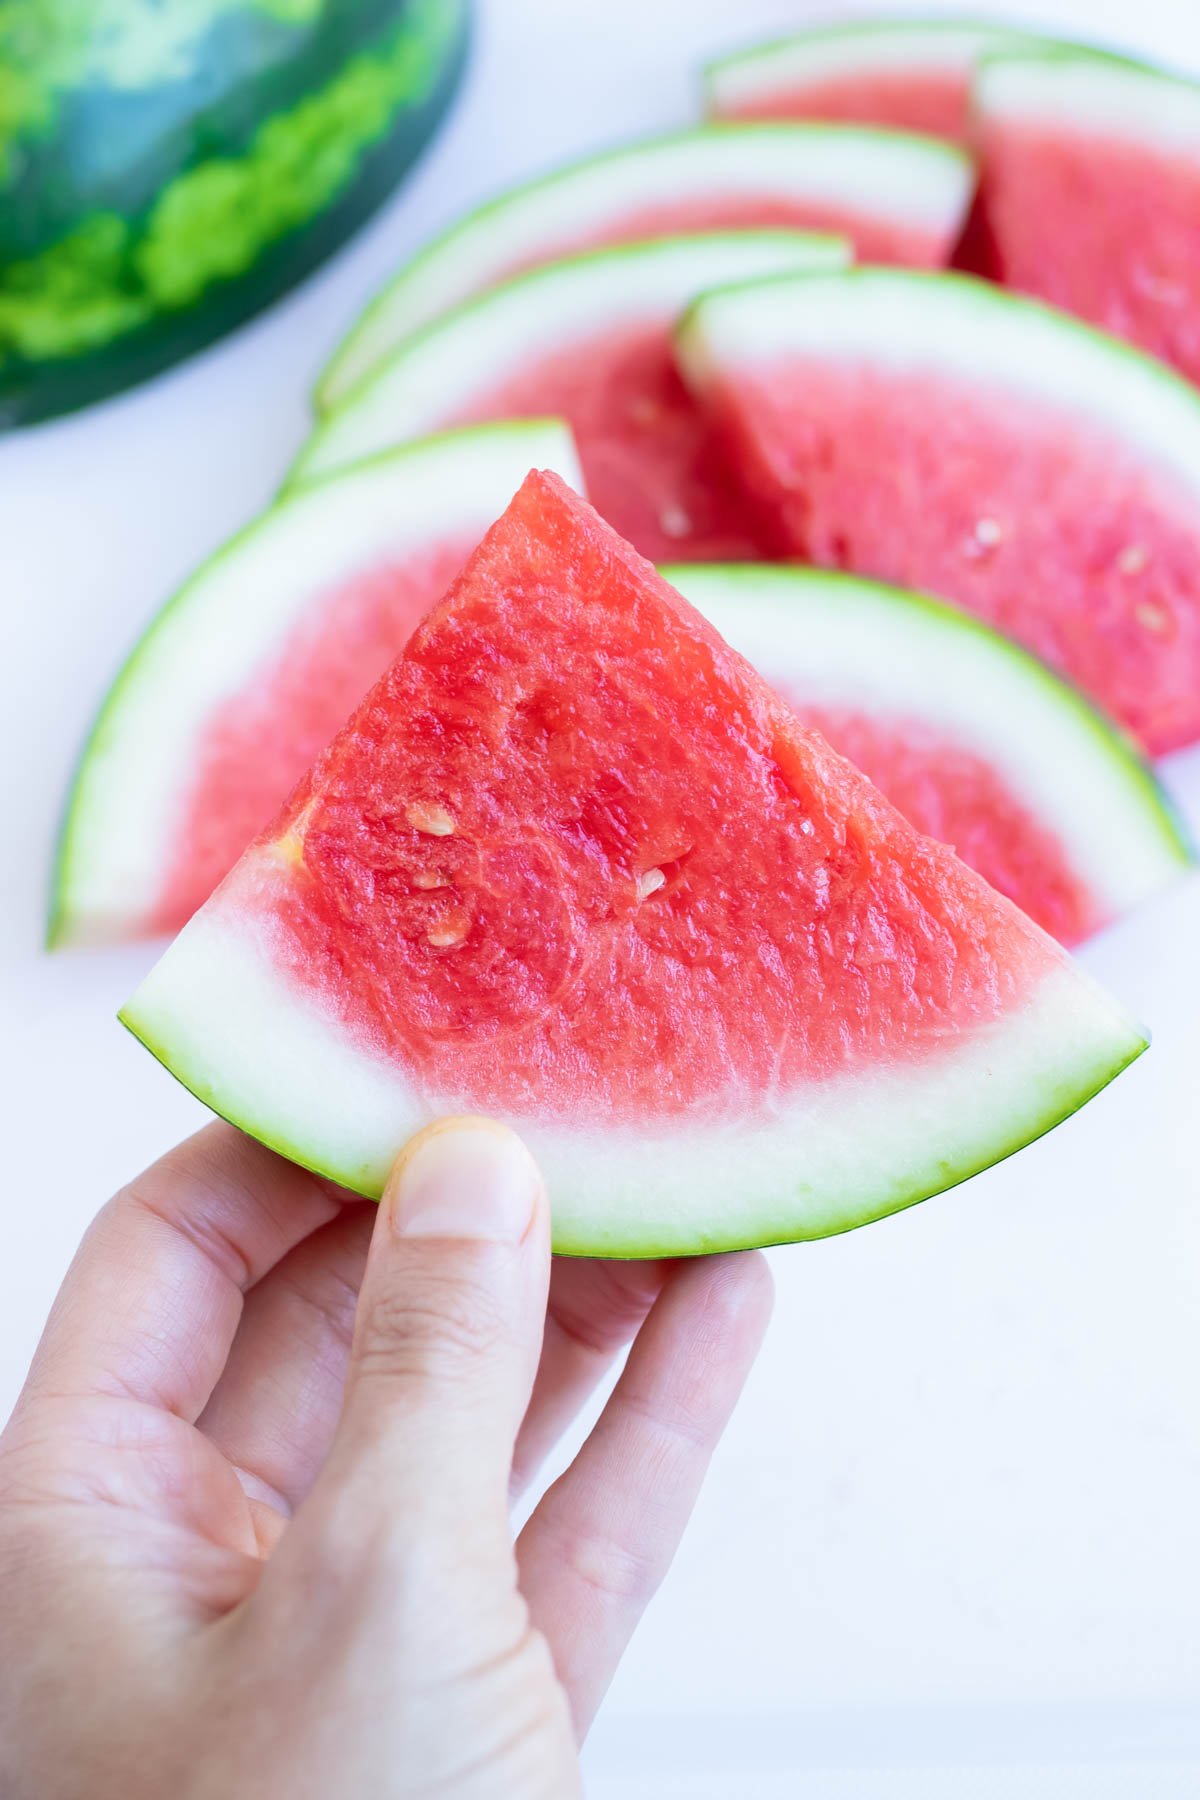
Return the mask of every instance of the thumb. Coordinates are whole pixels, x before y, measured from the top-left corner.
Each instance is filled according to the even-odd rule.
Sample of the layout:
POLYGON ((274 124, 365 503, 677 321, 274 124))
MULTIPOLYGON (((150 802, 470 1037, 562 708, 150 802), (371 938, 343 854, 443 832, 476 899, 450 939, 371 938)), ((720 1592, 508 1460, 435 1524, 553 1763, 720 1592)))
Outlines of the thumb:
POLYGON ((380 1205, 359 1300, 341 1421, 319 1488, 332 1489, 338 1499, 404 1519, 406 1530, 454 1531, 469 1518, 506 1522, 508 1485, 515 1437, 528 1401, 541 1347, 549 1274, 549 1222, 544 1186, 530 1153, 512 1130, 484 1118, 462 1117, 439 1121, 410 1140, 392 1170, 380 1205))

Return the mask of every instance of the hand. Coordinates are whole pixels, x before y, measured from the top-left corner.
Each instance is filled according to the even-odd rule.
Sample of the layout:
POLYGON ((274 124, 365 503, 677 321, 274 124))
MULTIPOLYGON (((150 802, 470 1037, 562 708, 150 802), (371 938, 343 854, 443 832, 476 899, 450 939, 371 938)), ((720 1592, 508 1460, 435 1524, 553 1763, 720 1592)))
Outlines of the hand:
POLYGON ((54 1308, 24 1392, 0 1445, 0 1791, 10 1800, 468 1800, 561 1800, 580 1792, 576 1749, 637 1621, 668 1566, 711 1454, 755 1354, 769 1309, 770 1277, 757 1254, 652 1265, 550 1261, 546 1199, 533 1162, 512 1132, 479 1119, 435 1124, 402 1153, 379 1209, 353 1200, 221 1124, 169 1154, 109 1204, 88 1232, 54 1308), (621 1346, 636 1333, 626 1366, 592 1436, 512 1544, 507 1507, 621 1346))

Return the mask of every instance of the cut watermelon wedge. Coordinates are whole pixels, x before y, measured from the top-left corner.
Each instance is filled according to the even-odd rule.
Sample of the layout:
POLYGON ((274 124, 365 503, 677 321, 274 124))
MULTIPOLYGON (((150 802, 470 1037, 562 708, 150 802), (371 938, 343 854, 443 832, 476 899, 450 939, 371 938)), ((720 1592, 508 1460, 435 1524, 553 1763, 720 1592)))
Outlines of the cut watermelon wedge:
POLYGON ((732 119, 804 119, 846 121, 895 127, 964 142, 970 141, 969 111, 971 79, 981 56, 1045 41, 992 24, 964 20, 923 19, 898 21, 871 20, 811 30, 754 47, 713 62, 705 72, 707 110, 711 116, 732 119))
POLYGON ((49 936, 51 944, 93 943, 175 931, 202 903, 391 660, 533 465, 546 464, 579 482, 570 432, 556 421, 520 421, 443 434, 373 460, 280 502, 208 561, 158 615, 134 651, 105 702, 75 777, 60 847, 49 936))
POLYGON ((683 233, 731 229, 794 228, 841 234, 852 242, 859 261, 938 266, 948 261, 964 221, 974 186, 974 165, 953 146, 888 133, 845 128, 764 125, 701 128, 592 157, 506 194, 463 218, 416 256, 370 304, 330 362, 315 391, 318 410, 327 411, 404 339, 462 301, 515 273, 585 249, 683 233))
POLYGON ((752 285, 709 296, 693 308, 678 334, 680 365, 725 432, 726 453, 757 502, 772 509, 783 548, 804 559, 944 596, 1023 642, 1087 692, 1156 754, 1200 737, 1200 394, 1164 366, 1060 314, 963 276, 861 271, 752 285))
POLYGON ((691 235, 568 258, 507 282, 409 339, 316 428, 291 474, 296 483, 432 429, 484 419, 554 414, 567 418, 574 431, 590 496, 601 513, 644 554, 656 559, 741 560, 761 553, 758 525, 716 454, 701 410, 690 400, 674 365, 670 331, 684 304, 709 287, 783 271, 844 266, 849 251, 841 240, 786 232, 691 235))
POLYGON ((989 60, 980 71, 975 97, 982 176, 979 207, 990 273, 1009 286, 1045 299, 1144 347, 1200 382, 1200 87, 1112 56, 1061 53, 989 60))
POLYGON ((688 1253, 835 1233, 911 1204, 1011 1152, 1080 1105, 1145 1047, 1139 1031, 1050 939, 943 847, 917 834, 860 774, 809 733, 750 667, 583 503, 551 475, 532 476, 406 649, 219 890, 188 925, 123 1011, 124 1021, 193 1091, 253 1134, 351 1188, 375 1196, 402 1140, 438 1112, 471 1108, 507 1117, 523 1131, 547 1173, 559 1251, 638 1256, 688 1253))
POLYGON ((846 576, 790 567, 692 565, 661 571, 835 749, 855 763, 921 832, 950 844, 969 865, 1063 943, 1075 944, 1145 899, 1192 865, 1190 849, 1152 772, 1115 728, 1039 661, 977 621, 938 600, 846 576))

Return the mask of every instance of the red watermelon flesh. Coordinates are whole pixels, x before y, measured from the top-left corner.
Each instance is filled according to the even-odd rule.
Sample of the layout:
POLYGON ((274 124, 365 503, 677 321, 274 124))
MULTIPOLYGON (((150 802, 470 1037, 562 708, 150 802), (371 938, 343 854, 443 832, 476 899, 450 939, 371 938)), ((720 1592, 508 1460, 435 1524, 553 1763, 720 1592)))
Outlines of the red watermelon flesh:
POLYGON ((705 413, 685 388, 675 363, 669 333, 657 324, 649 328, 599 336, 530 364, 500 386, 480 396, 454 423, 555 415, 568 420, 576 440, 588 494, 599 513, 650 560, 740 561, 771 554, 776 533, 730 470, 705 413))
POLYGON ((1188 743, 1200 735, 1200 521, 1194 501, 1172 480, 1080 420, 979 382, 799 359, 743 368, 711 393, 733 462, 757 503, 772 510, 788 553, 824 567, 845 569, 946 597, 1012 636, 1073 681, 1157 754, 1188 743))
POLYGON ((1200 141, 1191 156, 1174 155, 1109 135, 986 116, 980 121, 981 188, 968 236, 979 247, 973 265, 1010 287, 1043 299, 1141 346, 1200 382, 1200 141))
POLYGON ((776 1092, 870 1062, 884 1042, 905 1057, 935 1056, 947 1030, 973 1030, 1019 1003, 1050 957, 1049 946, 956 860, 909 829, 854 769, 826 749, 679 598, 552 477, 532 477, 435 611, 297 791, 270 837, 295 840, 304 880, 281 876, 275 898, 279 954, 290 977, 320 994, 357 1038, 403 1064, 424 1087, 470 1096, 472 1106, 632 1120, 709 1106, 761 1106, 776 1092))
MULTIPOLYGON (((1039 822, 994 766, 967 748, 938 734, 920 720, 892 721, 845 708, 799 704, 796 709, 805 727, 819 731, 838 752, 854 763, 919 831, 952 847, 964 861, 1062 943, 1079 944, 1109 921, 1097 900, 1072 867, 1059 840, 1039 822)), ((785 683, 775 683, 785 698, 791 698, 785 683)))
POLYGON ((789 89, 782 88, 722 109, 721 117, 751 120, 807 120, 882 126, 965 142, 968 137, 970 80, 966 73, 911 68, 891 73, 865 71, 789 89))
POLYGON ((143 929, 149 934, 172 932, 203 903, 277 806, 389 663, 462 565, 473 544, 467 539, 428 546, 407 564, 366 570, 317 598, 284 645, 272 667, 262 668, 212 716, 197 747, 192 781, 173 831, 164 884, 143 929))

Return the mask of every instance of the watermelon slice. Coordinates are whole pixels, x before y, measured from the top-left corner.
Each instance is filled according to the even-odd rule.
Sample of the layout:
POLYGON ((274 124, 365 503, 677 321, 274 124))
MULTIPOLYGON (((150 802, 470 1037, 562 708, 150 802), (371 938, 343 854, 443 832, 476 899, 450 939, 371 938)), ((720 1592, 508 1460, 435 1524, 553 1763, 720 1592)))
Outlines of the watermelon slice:
POLYGON ((745 50, 712 62, 705 71, 706 109, 712 117, 749 120, 831 120, 888 126, 970 143, 970 83, 980 57, 1044 41, 989 23, 948 19, 860 21, 807 31, 745 50))
POLYGON ((985 235, 989 272, 1010 287, 1044 298, 1149 350, 1200 382, 1200 87, 1116 58, 1060 51, 1052 55, 1001 58, 984 63, 975 91, 982 172, 979 212, 985 235))
POLYGON ((807 560, 945 596, 1024 643, 1078 685, 1157 754, 1200 737, 1200 394, 1164 366, 1060 314, 961 275, 861 271, 746 286, 706 297, 691 312, 678 335, 681 367, 725 429, 727 450, 757 501, 772 508, 784 549, 807 560))
POLYGON ((158 615, 134 651, 105 701, 75 778, 60 847, 49 936, 51 944, 93 943, 175 931, 202 903, 392 658, 534 464, 542 462, 579 481, 570 433, 555 420, 475 427, 413 444, 318 484, 276 505, 204 565, 158 615))
POLYGON ((661 560, 741 560, 761 553, 759 523, 738 492, 714 448, 704 416, 685 391, 674 363, 670 331, 688 300, 709 287, 788 270, 843 266, 849 254, 842 240, 785 232, 686 235, 564 259, 502 284, 409 339, 314 430, 290 478, 300 482, 395 443, 449 425, 508 417, 555 414, 567 418, 574 431, 590 496, 601 513, 645 555, 661 560))
POLYGON ((1116 918, 1191 866, 1190 849, 1153 774, 1125 739, 1077 693, 1016 645, 950 606, 933 599, 838 574, 769 565, 690 566, 661 571, 797 710, 800 718, 858 766, 919 830, 951 845, 965 861, 1060 941, 1074 944, 1116 918))
POLYGON ((952 146, 875 131, 804 126, 766 125, 701 128, 591 157, 512 191, 466 216, 410 261, 365 311, 329 364, 316 389, 317 408, 326 412, 410 333, 509 275, 576 251, 685 232, 782 227, 837 233, 852 241, 858 260, 938 266, 947 262, 965 219, 975 182, 973 163, 952 146))
POLYGON ((585 505, 552 476, 532 475, 395 664, 123 1010, 124 1021, 198 1095, 263 1140, 358 1191, 377 1195, 400 1142, 443 1110, 484 1109, 518 1123, 547 1171, 559 1251, 656 1256, 831 1234, 906 1206, 1007 1154, 1078 1107, 1145 1047, 1141 1033, 1056 945, 942 846, 917 834, 859 773, 810 733, 744 661, 585 505))

